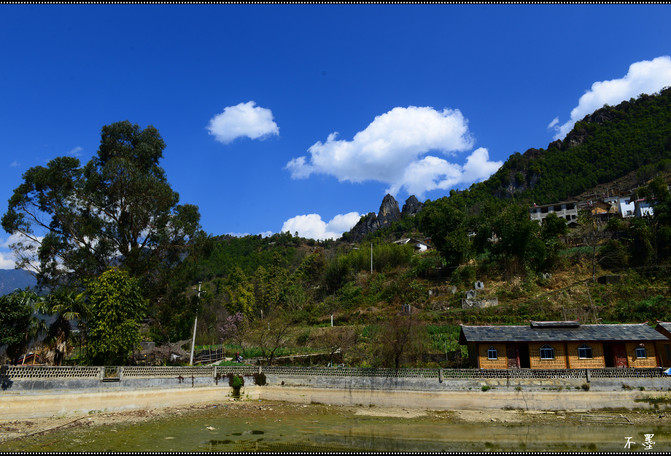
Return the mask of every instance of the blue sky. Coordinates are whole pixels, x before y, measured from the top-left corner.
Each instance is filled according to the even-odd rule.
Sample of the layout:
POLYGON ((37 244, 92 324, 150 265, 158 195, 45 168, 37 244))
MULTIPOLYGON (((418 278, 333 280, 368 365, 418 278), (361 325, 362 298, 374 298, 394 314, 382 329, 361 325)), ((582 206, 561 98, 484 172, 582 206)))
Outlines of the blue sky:
MULTIPOLYGON (((487 177, 513 152, 543 147, 569 130, 572 122, 602 106, 671 85, 671 5, 0 5, 0 210, 5 213, 7 201, 27 170, 62 155, 75 155, 84 163, 97 152, 101 126, 123 120, 157 127, 167 144, 162 164, 181 202, 199 205, 203 227, 209 234, 253 234, 289 231, 316 238, 337 236, 357 221, 358 215, 377 210, 385 192, 392 192, 401 205, 411 193, 422 199, 435 199, 487 177)), ((0 268, 12 268, 9 233, 0 233, 0 268)))

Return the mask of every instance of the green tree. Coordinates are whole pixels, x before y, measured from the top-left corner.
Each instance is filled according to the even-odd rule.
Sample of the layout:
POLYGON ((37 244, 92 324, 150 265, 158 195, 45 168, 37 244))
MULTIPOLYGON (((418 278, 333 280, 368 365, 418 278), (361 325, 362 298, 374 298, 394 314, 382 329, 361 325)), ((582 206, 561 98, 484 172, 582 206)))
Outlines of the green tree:
POLYGON ((37 302, 37 309, 40 313, 57 317, 48 327, 47 336, 44 342, 49 351, 46 356, 47 361, 56 365, 60 365, 70 350, 69 344, 69 340, 71 333, 71 321, 76 321, 81 334, 84 335, 86 331, 86 309, 84 299, 84 293, 80 293, 66 288, 60 288, 37 302))
POLYGON ((0 346, 7 345, 7 355, 13 359, 20 355, 22 350, 28 342, 34 307, 33 307, 38 298, 34 293, 27 291, 17 291, 0 297, 0 346))
POLYGON ((520 273, 522 267, 529 263, 541 264, 544 258, 545 250, 543 243, 538 240, 538 235, 540 228, 537 222, 530 220, 527 210, 524 206, 512 204, 504 208, 494 219, 491 226, 491 233, 489 249, 498 259, 504 263, 506 274, 510 276, 520 273))
POLYGON ((227 284, 223 290, 228 298, 225 303, 227 310, 232 314, 240 313, 249 318, 252 316, 255 308, 255 300, 253 283, 249 282, 243 270, 237 265, 227 279, 227 284))
POLYGON ((130 276, 128 272, 117 268, 111 268, 98 277, 87 282, 88 312, 90 316, 88 326, 87 357, 91 363, 103 365, 126 364, 133 350, 139 347, 140 341, 140 325, 142 320, 146 315, 146 302, 142 296, 138 280, 130 276))
POLYGON ((15 189, 2 220, 3 228, 23 241, 11 245, 19 258, 18 267, 36 270, 40 285, 56 286, 65 283, 77 283, 100 274, 111 265, 120 264, 135 277, 142 277, 144 292, 149 292, 159 279, 169 277, 168 271, 182 260, 188 241, 200 232, 198 207, 191 205, 178 205, 179 195, 171 189, 163 170, 159 165, 165 145, 157 129, 149 125, 144 130, 126 120, 103 127, 98 154, 82 168, 78 159, 71 157, 57 157, 45 166, 33 167, 24 173, 22 184, 15 189))
POLYGON ((427 202, 421 212, 417 214, 419 227, 422 232, 431 238, 437 249, 450 267, 455 267, 468 258, 470 251, 470 244, 467 231, 464 212, 456 207, 451 200, 452 198, 442 198, 433 202, 427 202))

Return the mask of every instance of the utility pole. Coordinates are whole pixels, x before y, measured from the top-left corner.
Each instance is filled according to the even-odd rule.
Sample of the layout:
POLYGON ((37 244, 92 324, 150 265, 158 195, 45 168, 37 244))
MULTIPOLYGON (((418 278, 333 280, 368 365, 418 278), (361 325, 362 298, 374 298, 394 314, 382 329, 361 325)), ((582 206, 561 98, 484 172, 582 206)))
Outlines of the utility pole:
POLYGON ((370 264, 370 270, 371 276, 373 273, 373 244, 371 241, 371 247, 370 264))
POLYGON ((198 297, 197 305, 196 314, 194 322, 193 336, 192 341, 189 366, 190 365, 191 367, 193 364, 194 351, 195 347, 195 342, 197 323, 197 317, 199 302, 200 301, 201 289, 202 282, 199 282, 198 286, 198 290, 197 299, 198 297))

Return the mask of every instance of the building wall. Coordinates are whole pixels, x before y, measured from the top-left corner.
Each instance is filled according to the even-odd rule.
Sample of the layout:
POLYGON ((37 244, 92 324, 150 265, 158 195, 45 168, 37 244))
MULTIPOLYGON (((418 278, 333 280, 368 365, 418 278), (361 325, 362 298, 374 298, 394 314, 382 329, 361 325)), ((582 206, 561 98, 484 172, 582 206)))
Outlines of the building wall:
POLYGON ((640 346, 638 342, 630 342, 626 344, 626 350, 628 363, 629 367, 640 368, 653 368, 658 366, 656 355, 655 344, 652 342, 645 342, 644 344, 647 354, 646 358, 637 358, 635 352, 636 348, 640 346))
POLYGON ((667 342, 658 342, 656 346, 657 353, 659 354, 660 362, 663 367, 671 367, 671 341, 667 342))
POLYGON ((565 344, 562 342, 553 342, 549 343, 543 342, 538 343, 532 342, 529 345, 530 369, 563 369, 567 368, 565 344), (551 360, 542 360, 540 357, 540 348, 546 344, 554 349, 555 358, 551 360))
POLYGON ((490 344, 486 343, 478 344, 478 367, 484 369, 507 369, 507 358, 506 345, 502 343, 496 343, 490 344), (488 359, 488 349, 493 346, 497 351, 498 358, 495 360, 488 359))
POLYGON ((583 342, 592 347, 592 359, 579 359, 578 348, 584 343, 582 342, 567 342, 568 356, 568 368, 606 368, 603 347, 603 343, 593 342, 583 342))

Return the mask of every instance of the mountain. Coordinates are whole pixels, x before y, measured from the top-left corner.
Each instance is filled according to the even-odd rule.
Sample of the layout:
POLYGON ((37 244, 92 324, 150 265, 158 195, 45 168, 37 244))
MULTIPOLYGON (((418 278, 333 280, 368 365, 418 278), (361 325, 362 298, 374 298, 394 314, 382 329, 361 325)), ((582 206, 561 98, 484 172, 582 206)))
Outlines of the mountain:
POLYGON ((527 202, 544 204, 562 201, 635 172, 650 174, 671 169, 671 88, 667 88, 654 95, 641 95, 636 99, 625 101, 614 107, 605 106, 577 122, 572 130, 564 139, 552 142, 544 149, 529 149, 523 155, 517 152, 511 155, 501 168, 486 181, 471 187, 472 191, 500 198, 513 198, 527 202))
POLYGON ((35 287, 36 283, 35 277, 27 271, 18 269, 12 270, 0 270, 0 296, 8 294, 17 289, 24 289, 27 287, 35 287))
MULTIPOLYGON (((450 191, 450 198, 456 207, 478 208, 479 203, 493 199, 514 200, 523 204, 549 204, 592 194, 628 195, 632 189, 644 184, 658 173, 671 171, 671 88, 667 88, 654 95, 642 95, 613 107, 607 105, 579 121, 563 140, 556 140, 543 149, 532 148, 523 153, 514 152, 497 172, 484 182, 474 184, 466 191, 450 191)), ((378 214, 372 212, 363 216, 357 224, 343 239, 358 242, 368 235, 401 220, 408 221, 406 228, 412 227, 412 219, 405 216, 417 214, 425 206, 411 195, 399 216, 398 202, 390 195, 386 195, 378 214)), ((434 203, 427 200, 429 207, 434 203)))
POLYGON ((371 212, 361 217, 358 223, 347 233, 346 232, 343 238, 355 242, 360 242, 367 235, 380 229, 388 227, 404 218, 411 217, 420 212, 423 206, 414 195, 410 196, 406 201, 401 211, 398 203, 392 195, 388 194, 383 199, 378 214, 371 212))

